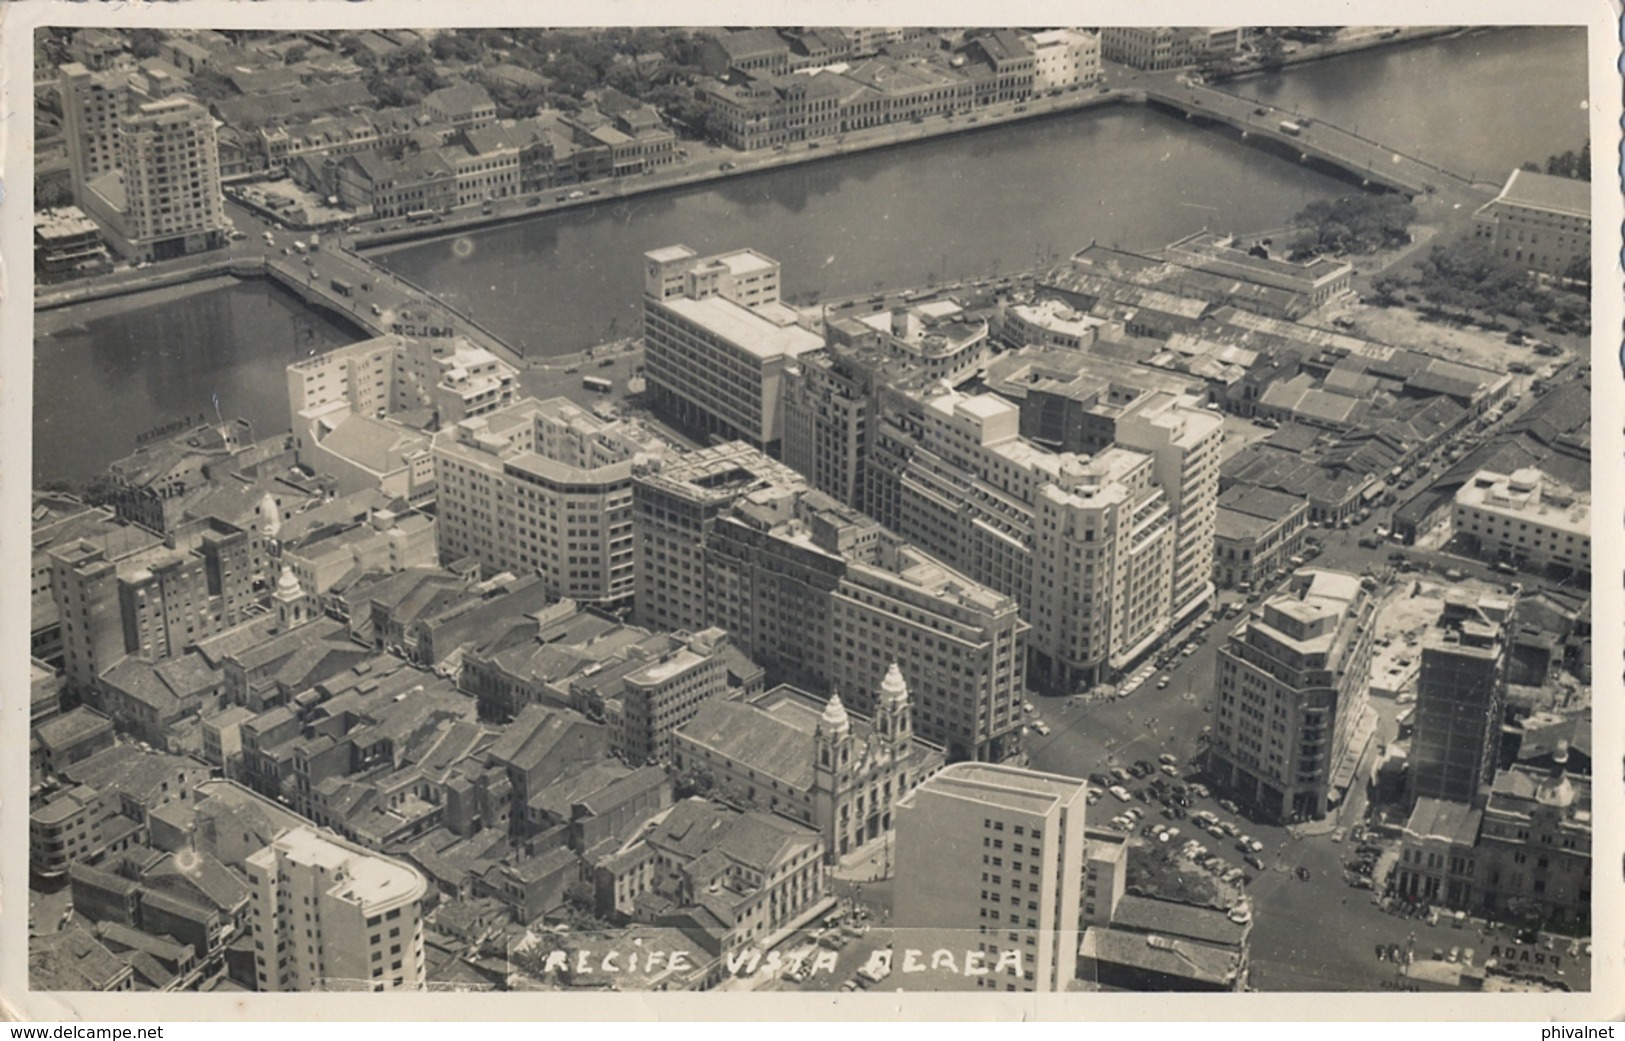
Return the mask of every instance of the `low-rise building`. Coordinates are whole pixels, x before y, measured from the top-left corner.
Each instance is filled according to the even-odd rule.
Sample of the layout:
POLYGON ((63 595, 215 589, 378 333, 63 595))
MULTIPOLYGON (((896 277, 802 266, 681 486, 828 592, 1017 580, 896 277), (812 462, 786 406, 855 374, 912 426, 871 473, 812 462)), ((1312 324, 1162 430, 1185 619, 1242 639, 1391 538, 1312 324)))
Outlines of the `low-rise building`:
POLYGON ((818 699, 790 687, 781 687, 749 699, 711 701, 673 734, 672 765, 677 774, 731 805, 773 812, 818 830, 824 838, 826 860, 833 863, 892 831, 895 803, 943 766, 942 750, 913 737, 909 688, 895 665, 882 682, 874 720, 849 713, 836 693, 820 708, 818 699))
POLYGON ((1589 263, 1591 248, 1591 182, 1519 169, 1512 172, 1498 196, 1482 206, 1474 215, 1474 237, 1484 241, 1495 255, 1546 273, 1560 276, 1572 274, 1579 263, 1589 263))
POLYGON ((1251 928, 1251 913, 1232 912, 1131 894, 1120 901, 1109 926, 1091 926, 1084 932, 1078 955, 1078 976, 1103 989, 1128 991, 1239 992, 1247 989, 1250 965, 1248 939, 1251 928))
POLYGON ((1419 798, 1405 827, 1392 885, 1396 897, 1414 903, 1457 910, 1532 926, 1550 926, 1586 936, 1592 923, 1592 831, 1594 826, 1590 777, 1571 772, 1567 744, 1561 742, 1548 768, 1520 764, 1497 774, 1482 805, 1425 797, 1419 798))
POLYGON ((101 274, 111 269, 112 259, 102 239, 100 227, 75 206, 60 209, 36 211, 34 218, 35 282, 41 284, 101 274))
POLYGON ((597 860, 592 873, 600 913, 621 915, 644 923, 677 926, 713 956, 725 958, 753 946, 768 950, 834 902, 826 896, 827 880, 822 839, 816 831, 768 813, 735 811, 694 797, 674 804, 617 850, 597 860))
POLYGON ((1591 567, 1590 492, 1571 489, 1535 467, 1525 467, 1508 474, 1480 470, 1456 493, 1453 520, 1453 533, 1472 549, 1494 559, 1535 567, 1558 567, 1577 574, 1589 574, 1591 567))
POLYGON ((1308 500, 1269 489, 1233 486, 1220 496, 1215 525, 1214 580, 1219 587, 1244 591, 1263 588, 1276 576, 1294 566, 1292 562, 1303 550, 1308 529, 1308 500))

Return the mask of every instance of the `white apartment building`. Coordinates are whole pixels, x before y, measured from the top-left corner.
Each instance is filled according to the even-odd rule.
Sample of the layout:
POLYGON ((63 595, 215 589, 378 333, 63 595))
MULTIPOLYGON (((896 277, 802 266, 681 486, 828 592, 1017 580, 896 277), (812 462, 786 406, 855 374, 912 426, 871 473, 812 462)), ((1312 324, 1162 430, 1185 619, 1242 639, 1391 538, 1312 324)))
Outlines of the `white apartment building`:
POLYGON ((1062 28, 1033 33, 1031 46, 1035 56, 1035 93, 1041 93, 1094 83, 1100 77, 1101 41, 1098 33, 1075 28, 1062 28))
POLYGON ((1210 768, 1219 784, 1241 802, 1274 820, 1318 819, 1339 801, 1339 792, 1354 782, 1353 766, 1371 733, 1366 727, 1375 601, 1357 575, 1303 568, 1293 575, 1287 591, 1269 598, 1236 628, 1219 651, 1210 768))
POLYGON ((287 831, 246 861, 250 892, 249 914, 255 948, 257 983, 260 992, 321 991, 386 991, 423 989, 427 980, 420 902, 428 887, 423 876, 412 867, 306 826, 287 831))
POLYGON ((297 417, 341 402, 354 412, 380 420, 400 412, 431 411, 444 427, 512 404, 517 384, 517 369, 488 351, 455 337, 411 337, 390 333, 333 350, 290 364, 286 373, 290 414, 297 417))
POLYGON ((1211 592, 1211 552, 1217 500, 1219 421, 1188 400, 1164 394, 1146 394, 1117 420, 1119 443, 1092 456, 1044 451, 1019 436, 1020 408, 993 394, 967 395, 949 391, 922 398, 898 398, 879 430, 870 471, 870 503, 879 520, 973 579, 1016 598, 1032 628, 1028 641, 1046 686, 1069 691, 1107 678, 1147 652, 1175 621, 1200 605, 1211 592))
POLYGON ((146 101, 145 92, 139 89, 140 81, 124 71, 93 72, 79 62, 70 62, 58 71, 58 88, 62 106, 63 127, 76 199, 91 180, 120 169, 123 157, 121 130, 123 118, 134 97, 146 101))
POLYGON ((164 260, 224 245, 226 229, 214 122, 207 110, 189 97, 165 93, 142 75, 122 71, 93 73, 77 62, 63 66, 57 78, 76 202, 94 219, 116 252, 126 259, 136 261, 164 260))
POLYGON ((213 119, 206 108, 187 97, 174 97, 141 104, 123 119, 123 182, 128 246, 120 251, 143 260, 169 259, 224 244, 225 216, 220 182, 219 155, 213 119))
POLYGON ((1061 992, 1074 977, 1079 940, 1080 890, 1085 874, 1085 821, 1087 786, 1082 780, 1016 768, 961 762, 939 771, 897 804, 896 872, 908 884, 897 887, 893 920, 896 950, 950 950, 963 962, 953 984, 996 992, 1061 992), (971 974, 973 957, 986 974, 971 974))
POLYGON ((1581 574, 1591 570, 1590 494, 1567 487, 1533 466, 1506 474, 1481 470, 1456 493, 1453 517, 1454 532, 1484 555, 1537 567, 1550 566, 1564 567, 1581 574))
POLYGON ((1193 401, 1165 393, 1147 394, 1123 412, 1116 424, 1116 443, 1154 456, 1154 481, 1167 497, 1176 520, 1170 614, 1173 621, 1180 622, 1211 599, 1214 591, 1212 576, 1223 430, 1221 415, 1195 406, 1193 401))
POLYGON ((634 593, 633 497, 632 476, 635 465, 660 456, 665 448, 647 430, 631 422, 602 420, 567 399, 559 398, 543 402, 528 399, 437 433, 433 449, 441 556, 446 560, 473 556, 488 573, 540 574, 551 595, 592 603, 622 603, 634 593))
POLYGON ((822 338, 797 324, 800 315, 781 301, 779 263, 748 249, 703 258, 680 244, 646 253, 644 311, 645 373, 655 406, 688 428, 730 439, 737 439, 775 455, 782 437, 781 384, 786 366, 801 354, 822 347, 822 338))

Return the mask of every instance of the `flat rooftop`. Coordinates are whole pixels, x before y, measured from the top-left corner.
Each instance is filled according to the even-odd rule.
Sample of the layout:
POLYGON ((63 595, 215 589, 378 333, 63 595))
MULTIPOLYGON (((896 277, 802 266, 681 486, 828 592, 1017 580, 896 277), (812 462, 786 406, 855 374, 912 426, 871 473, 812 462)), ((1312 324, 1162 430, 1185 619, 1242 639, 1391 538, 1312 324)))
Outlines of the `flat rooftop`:
POLYGON ((1042 815, 1060 805, 1082 797, 1087 783, 1080 779, 1016 768, 982 763, 966 762, 952 765, 932 776, 904 801, 910 801, 925 792, 957 798, 970 802, 1042 815))
POLYGON ((700 300, 681 297, 655 303, 764 361, 782 357, 793 358, 803 353, 823 347, 822 339, 810 331, 795 325, 778 325, 748 308, 716 296, 700 300))
POLYGON ((307 826, 284 832, 271 847, 290 860, 301 865, 325 869, 336 879, 328 894, 345 901, 360 904, 364 911, 371 906, 421 896, 427 884, 417 871, 403 864, 377 855, 356 851, 321 836, 307 826))

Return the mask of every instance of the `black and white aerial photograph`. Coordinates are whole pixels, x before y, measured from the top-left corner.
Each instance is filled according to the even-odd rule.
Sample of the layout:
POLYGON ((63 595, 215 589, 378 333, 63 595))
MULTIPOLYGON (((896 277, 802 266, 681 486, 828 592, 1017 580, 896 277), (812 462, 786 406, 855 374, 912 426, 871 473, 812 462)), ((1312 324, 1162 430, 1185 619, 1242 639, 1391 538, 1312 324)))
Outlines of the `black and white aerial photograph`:
MULTIPOLYGON (((265 12, 165 4, 164 19, 39 18, 9 52, 33 55, 8 128, 33 146, 5 180, 8 210, 32 194, 32 245, 8 255, 22 339, 8 343, 6 393, 31 385, 6 457, 9 586, 21 589, 21 475, 29 474, 28 699, 7 698, 7 832, 8 880, 7 997, 113 992, 231 999, 366 992, 530 992, 533 1001, 659 990, 901 1009, 912 993, 994 998, 1203 995, 1212 1016, 1243 995, 1355 992, 1403 1004, 1410 996, 1590 998, 1594 988, 1594 910, 1593 807, 1619 807, 1619 578, 1605 575, 1602 678, 1608 741, 1594 804, 1592 364, 1616 392, 1618 319, 1593 346, 1593 258, 1618 255, 1617 140, 1593 139, 1594 68, 1618 46, 1580 14, 1567 24, 538 26, 413 27, 343 4, 339 26, 308 5, 265 12)), ((1603 567, 1617 571, 1618 490, 1601 490, 1603 567)), ((1611 896, 1621 882, 1616 818, 1598 875, 1611 896)), ((21 693, 21 636, 7 650, 8 694, 21 693)), ((1594 285, 1617 310, 1617 262, 1594 285)), ((1355 1015, 1353 993, 1306 1017, 1355 1015)))

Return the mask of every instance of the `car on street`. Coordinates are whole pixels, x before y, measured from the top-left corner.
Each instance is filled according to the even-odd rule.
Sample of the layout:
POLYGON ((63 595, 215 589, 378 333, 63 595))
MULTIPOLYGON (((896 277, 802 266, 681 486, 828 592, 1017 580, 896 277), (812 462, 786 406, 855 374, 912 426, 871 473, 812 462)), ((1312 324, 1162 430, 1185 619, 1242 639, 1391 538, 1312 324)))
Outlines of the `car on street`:
POLYGON ((1260 871, 1265 870, 1266 866, 1264 861, 1255 854, 1249 854, 1244 859, 1248 865, 1260 871))
POLYGON ((1052 731, 1051 727, 1042 721, 1037 721, 1032 725, 1035 731, 1042 736, 1048 736, 1052 731))
POLYGON ((1306 867, 1300 866, 1296 869, 1295 874, 1299 881, 1307 882, 1311 880, 1312 876, 1311 872, 1306 867))

